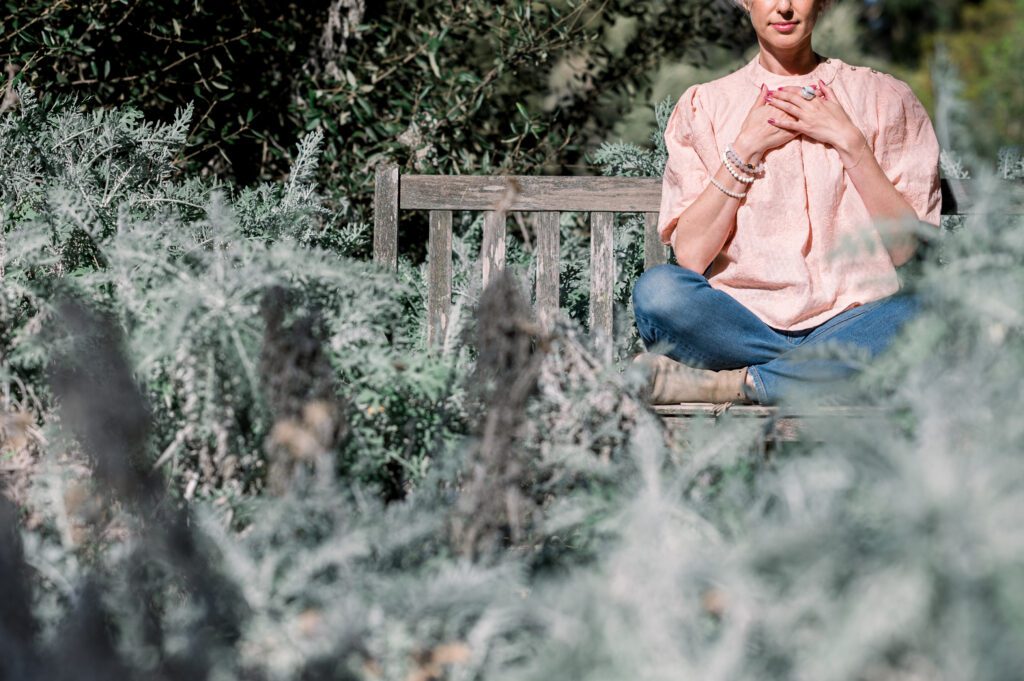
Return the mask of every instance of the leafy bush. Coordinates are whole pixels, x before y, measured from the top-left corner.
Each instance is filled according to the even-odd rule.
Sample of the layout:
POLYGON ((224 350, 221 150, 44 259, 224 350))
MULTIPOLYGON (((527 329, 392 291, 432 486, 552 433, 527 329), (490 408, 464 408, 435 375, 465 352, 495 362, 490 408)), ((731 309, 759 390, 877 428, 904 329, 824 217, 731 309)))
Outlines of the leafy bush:
POLYGON ((9 4, 0 29, 0 56, 23 67, 19 78, 50 94, 87 94, 102 105, 132 104, 153 118, 165 118, 194 100, 196 113, 190 129, 191 148, 184 159, 191 170, 234 179, 241 185, 283 177, 289 166, 289 152, 303 132, 322 130, 324 139, 318 177, 337 211, 357 222, 369 219, 372 169, 382 160, 396 160, 407 170, 444 173, 563 172, 582 163, 596 137, 620 119, 666 59, 698 61, 709 46, 733 47, 754 40, 749 26, 738 22, 738 10, 729 3, 695 0, 668 6, 656 0, 561 0, 554 2, 465 0, 455 3, 341 0, 282 4, 261 0, 238 7, 229 3, 94 0, 73 4, 36 0, 9 4))
POLYGON ((151 457, 169 468, 186 494, 238 496, 259 488, 265 480, 264 440, 278 415, 271 412, 265 391, 275 371, 274 339, 260 315, 277 315, 280 334, 306 315, 322 320, 323 338, 308 340, 325 346, 333 392, 345 387, 356 415, 340 464, 366 479, 375 477, 400 490, 404 480, 424 474, 426 453, 448 428, 460 429, 458 412, 440 419, 436 410, 452 395, 448 363, 414 359, 423 340, 403 315, 408 307, 422 304, 419 291, 337 251, 346 244, 358 251, 367 235, 360 227, 341 224, 308 183, 314 171, 321 136, 314 132, 303 141, 288 183, 241 189, 193 180, 173 181, 172 160, 182 147, 192 109, 183 110, 172 125, 153 126, 132 109, 82 113, 61 102, 46 108, 27 87, 20 87, 21 107, 0 120, 0 154, 9 183, 3 185, 4 283, 2 374, 12 401, 46 410, 41 375, 60 339, 42 336, 58 293, 71 293, 116 315, 125 329, 136 367, 157 410, 151 457), (265 308, 264 295, 277 287, 291 293, 288 302, 265 308), (316 246, 326 240, 332 251, 316 246))

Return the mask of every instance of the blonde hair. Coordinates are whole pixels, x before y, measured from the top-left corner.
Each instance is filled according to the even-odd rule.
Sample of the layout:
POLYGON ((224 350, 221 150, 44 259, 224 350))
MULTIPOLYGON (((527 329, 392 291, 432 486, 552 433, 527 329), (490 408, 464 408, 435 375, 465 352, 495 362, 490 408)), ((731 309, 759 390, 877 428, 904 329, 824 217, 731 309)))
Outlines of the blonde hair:
MULTIPOLYGON (((819 9, 819 15, 828 9, 834 4, 836 0, 818 0, 819 9)), ((749 0, 733 0, 733 3, 738 7, 745 12, 747 11, 746 5, 749 0)))

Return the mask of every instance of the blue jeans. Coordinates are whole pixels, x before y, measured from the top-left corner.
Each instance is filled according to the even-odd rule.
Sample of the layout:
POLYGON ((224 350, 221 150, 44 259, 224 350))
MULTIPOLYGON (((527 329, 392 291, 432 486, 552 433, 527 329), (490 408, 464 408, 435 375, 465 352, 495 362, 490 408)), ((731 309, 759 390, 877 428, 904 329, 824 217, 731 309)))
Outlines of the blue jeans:
POLYGON ((663 345, 669 357, 694 367, 716 370, 734 369, 746 366, 755 386, 754 400, 762 404, 775 404, 798 391, 827 390, 828 385, 856 374, 866 362, 887 348, 901 329, 921 308, 920 296, 905 291, 849 309, 810 329, 786 332, 769 326, 729 294, 711 287, 705 276, 674 264, 663 264, 650 269, 639 278, 633 290, 634 309, 639 333, 646 346, 663 345), (836 349, 853 351, 836 353, 836 349))

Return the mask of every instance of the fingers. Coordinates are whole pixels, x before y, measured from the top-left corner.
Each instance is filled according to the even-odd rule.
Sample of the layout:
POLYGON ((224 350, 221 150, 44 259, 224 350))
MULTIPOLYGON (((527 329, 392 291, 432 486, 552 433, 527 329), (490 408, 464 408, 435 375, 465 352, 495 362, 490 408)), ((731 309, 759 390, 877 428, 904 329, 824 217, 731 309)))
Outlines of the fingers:
POLYGON ((781 128, 784 130, 793 130, 793 124, 797 122, 790 118, 785 118, 782 116, 776 116, 776 117, 768 119, 768 122, 777 128, 781 128))
POLYGON ((781 86, 775 90, 769 91, 768 96, 769 101, 785 101, 798 106, 802 106, 814 100, 806 100, 799 94, 800 89, 793 86, 781 86))
POLYGON ((767 97, 769 104, 797 118, 802 111, 800 106, 788 100, 789 94, 786 93, 781 95, 777 95, 773 94, 767 97))
POLYGON ((756 107, 765 105, 767 102, 766 94, 768 92, 766 84, 762 83, 759 89, 757 100, 754 106, 756 107))
POLYGON ((830 101, 834 101, 832 92, 831 88, 827 85, 820 79, 818 79, 818 91, 821 95, 823 100, 830 101))

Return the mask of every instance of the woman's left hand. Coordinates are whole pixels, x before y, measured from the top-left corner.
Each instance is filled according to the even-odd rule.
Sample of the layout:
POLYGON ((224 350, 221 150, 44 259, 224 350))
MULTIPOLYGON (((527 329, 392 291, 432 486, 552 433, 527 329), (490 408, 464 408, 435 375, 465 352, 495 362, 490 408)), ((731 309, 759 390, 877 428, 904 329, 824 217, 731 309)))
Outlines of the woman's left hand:
POLYGON ((771 105, 789 114, 792 118, 781 117, 769 119, 770 123, 784 129, 800 133, 811 139, 840 148, 852 143, 864 135, 853 123, 834 95, 833 91, 819 79, 817 84, 812 86, 817 94, 812 100, 805 99, 800 93, 800 87, 792 86, 783 86, 775 90, 769 91, 766 101, 771 105))

